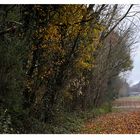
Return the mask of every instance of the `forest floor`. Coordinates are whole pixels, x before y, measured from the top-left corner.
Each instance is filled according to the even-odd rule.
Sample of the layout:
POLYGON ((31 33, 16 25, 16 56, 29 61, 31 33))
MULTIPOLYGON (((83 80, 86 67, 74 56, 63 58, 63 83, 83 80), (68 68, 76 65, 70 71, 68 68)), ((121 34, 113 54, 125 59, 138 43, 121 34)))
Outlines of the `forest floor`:
POLYGON ((119 99, 118 99, 113 102, 113 107, 112 112, 104 115, 98 116, 98 117, 87 122, 86 123, 82 131, 82 133, 95 134, 140 134, 140 97, 124 97, 119 99))

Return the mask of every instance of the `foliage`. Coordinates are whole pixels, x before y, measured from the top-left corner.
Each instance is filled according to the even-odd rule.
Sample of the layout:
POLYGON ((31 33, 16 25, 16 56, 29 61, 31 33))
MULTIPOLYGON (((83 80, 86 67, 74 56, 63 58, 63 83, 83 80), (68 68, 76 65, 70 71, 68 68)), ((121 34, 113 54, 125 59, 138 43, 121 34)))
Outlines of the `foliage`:
POLYGON ((79 130, 84 119, 92 118, 94 115, 110 111, 110 107, 102 109, 96 110, 96 107, 104 105, 103 103, 108 103, 111 107, 111 102, 118 90, 114 85, 114 81, 118 77, 120 73, 131 69, 132 62, 130 58, 130 47, 133 43, 129 40, 131 36, 130 28, 119 35, 119 30, 114 30, 117 25, 124 19, 132 7, 132 4, 124 15, 120 15, 118 5, 95 5, 90 5, 1 5, 0 10, 1 14, 0 19, 1 24, 0 29, 0 82, 0 102, 1 110, 7 110, 7 116, 1 112, 2 122, 2 133, 77 133, 79 130), (77 115, 79 112, 83 112, 79 116, 77 115))
POLYGON ((8 133, 14 133, 14 129, 12 128, 11 117, 12 116, 8 115, 6 111, 8 110, 2 111, 4 110, 1 110, 0 119, 0 133, 5 133, 3 134, 8 133))

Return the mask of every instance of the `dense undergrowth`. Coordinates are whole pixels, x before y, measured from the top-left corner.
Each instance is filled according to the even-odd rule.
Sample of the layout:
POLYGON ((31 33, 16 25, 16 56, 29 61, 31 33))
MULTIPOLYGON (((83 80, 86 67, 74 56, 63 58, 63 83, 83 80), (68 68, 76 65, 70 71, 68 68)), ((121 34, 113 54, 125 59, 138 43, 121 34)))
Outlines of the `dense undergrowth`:
POLYGON ((90 120, 97 117, 97 116, 102 115, 111 111, 110 105, 106 104, 104 104, 104 105, 98 108, 90 109, 88 111, 84 111, 78 112, 76 111, 72 113, 64 112, 62 112, 58 114, 60 116, 55 117, 54 121, 50 123, 45 123, 38 120, 34 118, 27 118, 27 117, 24 112, 24 114, 20 114, 16 116, 11 116, 7 114, 6 109, 4 112, 0 117, 0 133, 24 133, 28 134, 32 133, 37 134, 64 134, 64 133, 68 134, 81 133, 81 129, 83 128, 85 123, 90 120))

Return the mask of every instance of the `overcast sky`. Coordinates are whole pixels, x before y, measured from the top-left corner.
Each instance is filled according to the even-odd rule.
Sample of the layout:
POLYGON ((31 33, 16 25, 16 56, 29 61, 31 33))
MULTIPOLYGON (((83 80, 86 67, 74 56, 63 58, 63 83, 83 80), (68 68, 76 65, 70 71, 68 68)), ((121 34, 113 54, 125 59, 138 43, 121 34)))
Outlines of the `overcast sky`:
POLYGON ((140 80, 140 43, 136 44, 138 45, 137 49, 134 51, 136 51, 132 59, 133 59, 133 68, 131 72, 129 73, 128 77, 128 81, 130 85, 132 85, 138 83, 140 80))
MULTIPOLYGON (((133 62, 133 68, 131 72, 129 72, 129 74, 127 76, 127 80, 130 85, 133 85, 139 82, 140 80, 140 13, 136 14, 133 18, 134 18, 133 22, 134 20, 134 24, 138 25, 137 26, 134 31, 134 38, 138 38, 136 40, 138 43, 131 47, 134 48, 134 52, 131 53, 131 55, 133 62)), ((140 4, 138 5, 133 6, 133 10, 132 8, 131 12, 133 11, 137 12, 136 11, 140 12, 140 4)), ((128 18, 131 20, 132 20, 132 17, 128 18)), ((125 6, 127 7, 126 9, 129 7, 125 6)))

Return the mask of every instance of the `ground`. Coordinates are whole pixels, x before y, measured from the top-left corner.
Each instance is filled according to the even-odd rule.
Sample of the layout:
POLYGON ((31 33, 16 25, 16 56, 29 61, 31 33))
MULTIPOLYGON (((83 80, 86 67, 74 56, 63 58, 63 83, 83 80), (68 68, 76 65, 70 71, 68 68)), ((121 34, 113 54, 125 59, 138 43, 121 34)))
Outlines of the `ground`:
POLYGON ((82 133, 97 134, 140 134, 140 97, 124 97, 126 98, 121 98, 114 101, 113 106, 113 112, 109 113, 105 115, 100 116, 94 119, 87 122, 84 127, 82 131, 82 133))

